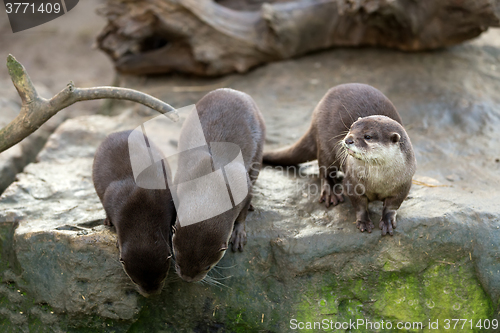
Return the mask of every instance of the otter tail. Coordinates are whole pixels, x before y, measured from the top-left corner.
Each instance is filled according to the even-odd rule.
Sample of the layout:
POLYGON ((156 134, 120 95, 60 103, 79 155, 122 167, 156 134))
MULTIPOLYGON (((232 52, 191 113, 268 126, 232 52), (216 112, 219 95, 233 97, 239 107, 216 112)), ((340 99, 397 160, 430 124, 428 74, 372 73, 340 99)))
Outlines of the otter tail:
POLYGON ((295 165, 317 159, 317 145, 312 132, 311 127, 296 143, 289 147, 278 150, 277 151, 265 152, 263 156, 263 162, 267 164, 274 165, 295 165))

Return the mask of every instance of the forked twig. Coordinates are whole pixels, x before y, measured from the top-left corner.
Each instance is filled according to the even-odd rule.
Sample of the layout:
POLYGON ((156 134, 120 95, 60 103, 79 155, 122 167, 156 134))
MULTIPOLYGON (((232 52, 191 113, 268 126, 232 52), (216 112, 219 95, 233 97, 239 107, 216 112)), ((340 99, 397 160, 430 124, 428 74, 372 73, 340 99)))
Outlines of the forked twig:
POLYGON ((7 59, 7 65, 9 73, 22 101, 21 110, 17 117, 0 130, 0 153, 4 151, 18 143, 35 131, 53 116, 63 109, 77 102, 81 101, 101 99, 118 99, 134 101, 149 107, 165 115, 174 121, 179 119, 177 111, 170 105, 156 98, 149 95, 132 89, 113 87, 76 88, 72 81, 60 92, 50 99, 46 99, 38 95, 24 66, 20 63, 10 54, 7 59))

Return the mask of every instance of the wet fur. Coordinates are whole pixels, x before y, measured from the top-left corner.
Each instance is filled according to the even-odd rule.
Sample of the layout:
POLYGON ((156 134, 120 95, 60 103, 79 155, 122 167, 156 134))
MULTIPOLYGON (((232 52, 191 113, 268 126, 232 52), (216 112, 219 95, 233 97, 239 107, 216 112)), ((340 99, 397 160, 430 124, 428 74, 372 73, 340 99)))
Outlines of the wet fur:
MULTIPOLYGON (((177 272, 185 281, 194 282, 204 279, 209 270, 217 264, 224 254, 231 242, 233 251, 242 251, 246 242, 245 223, 246 216, 250 206, 252 187, 258 176, 261 167, 263 146, 265 137, 265 126, 261 113, 252 98, 247 94, 231 89, 218 89, 207 94, 196 105, 199 117, 207 142, 231 142, 236 144, 241 148, 245 168, 248 174, 248 197, 230 210, 213 218, 194 224, 182 227, 177 220, 173 241, 174 254, 177 272)), ((211 157, 204 153, 200 153, 196 163, 178 163, 186 166, 176 177, 176 183, 180 179, 189 179, 191 174, 199 174, 196 170, 202 162, 208 163, 211 157)), ((189 134, 182 130, 179 141, 179 148, 181 152, 189 139, 189 134)), ((213 205, 213 198, 203 197, 203 193, 199 193, 203 200, 202 205, 213 205)))
POLYGON ((120 251, 120 259, 127 274, 138 287, 140 292, 144 295, 158 293, 161 289, 169 268, 171 229, 176 217, 175 209, 168 186, 166 190, 153 190, 140 188, 135 183, 129 155, 128 142, 128 137, 131 131, 110 134, 99 147, 95 155, 93 166, 93 180, 96 191, 104 207, 106 214, 105 225, 115 225, 117 236, 117 245, 120 251))

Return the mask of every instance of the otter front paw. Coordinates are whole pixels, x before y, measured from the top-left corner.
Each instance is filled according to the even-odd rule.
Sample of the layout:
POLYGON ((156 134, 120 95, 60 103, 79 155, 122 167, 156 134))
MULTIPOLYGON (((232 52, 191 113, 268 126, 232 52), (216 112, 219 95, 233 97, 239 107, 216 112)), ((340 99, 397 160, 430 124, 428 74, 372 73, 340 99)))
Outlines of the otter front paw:
POLYGON ((368 233, 371 233, 374 227, 374 225, 371 220, 367 220, 369 221, 357 221, 356 224, 357 227, 361 232, 368 231, 368 233))
POLYGON ((344 202, 344 198, 342 194, 338 192, 338 194, 333 191, 332 190, 329 185, 325 185, 322 190, 320 199, 319 200, 320 203, 325 202, 325 206, 328 208, 330 204, 334 206, 342 202, 344 202))
POLYGON ((230 239, 230 243, 232 243, 232 251, 235 252, 238 250, 242 253, 244 245, 246 245, 247 241, 246 231, 245 233, 244 228, 242 225, 236 225, 233 231, 230 239))
POLYGON ((394 216, 387 216, 381 220, 379 224, 379 227, 382 231, 382 236, 385 236, 388 232, 392 237, 393 233, 393 229, 397 228, 396 227, 396 217, 394 216))

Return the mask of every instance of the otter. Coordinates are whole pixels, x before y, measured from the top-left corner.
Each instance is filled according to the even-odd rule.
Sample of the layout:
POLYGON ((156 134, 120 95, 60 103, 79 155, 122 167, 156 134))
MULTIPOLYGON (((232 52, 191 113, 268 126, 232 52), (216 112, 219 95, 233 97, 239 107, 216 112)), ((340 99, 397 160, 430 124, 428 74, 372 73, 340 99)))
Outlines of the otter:
MULTIPOLYGON (((198 119, 206 140, 209 144, 209 148, 195 151, 193 156, 189 154, 184 158, 180 153, 179 162, 179 170, 175 176, 176 184, 193 179, 193 175, 200 175, 206 167, 215 172, 228 164, 218 162, 217 157, 214 153, 217 149, 216 143, 227 143, 234 144, 238 153, 240 149, 243 162, 230 167, 240 175, 247 177, 243 181, 246 185, 248 194, 241 201, 225 212, 197 223, 186 225, 181 225, 180 212, 175 225, 172 242, 177 274, 184 280, 188 282, 195 282, 203 280, 207 274, 220 260, 224 255, 231 243, 233 252, 242 251, 246 242, 245 221, 248 210, 251 210, 251 190, 260 172, 265 134, 265 125, 261 113, 253 99, 248 95, 242 92, 230 89, 217 89, 204 96, 196 105, 197 116, 188 117, 183 125, 179 140, 179 147, 182 152, 188 146, 193 137, 190 129, 198 119)), ((197 207, 188 207, 189 212, 198 209, 208 209, 215 204, 217 198, 204 194, 203 188, 197 188, 196 192, 198 196, 197 207)), ((227 161, 232 160, 235 155, 233 151, 227 156, 227 161)), ((224 167, 227 176, 231 171, 224 167)), ((236 203, 235 193, 232 192, 234 202, 236 203)))
MULTIPOLYGON (((105 210, 106 216, 104 224, 110 226, 115 226, 117 235, 117 244, 120 254, 120 261, 126 273, 137 286, 139 291, 143 296, 147 296, 160 293, 169 270, 171 253, 171 232, 176 216, 176 210, 167 184, 166 190, 156 190, 140 188, 135 182, 129 154, 128 139, 131 131, 124 131, 111 134, 101 143, 94 157, 92 177, 96 191, 105 210)), ((156 165, 166 174, 170 170, 164 165, 156 165)))
POLYGON ((291 147, 264 153, 263 162, 272 165, 294 165, 318 159, 321 183, 320 202, 325 202, 326 207, 334 206, 344 201, 343 192, 346 192, 356 211, 356 223, 361 232, 366 231, 371 232, 373 228, 367 209, 368 202, 379 200, 384 202, 384 208, 379 226, 382 230, 382 235, 391 234, 396 226, 396 211, 406 197, 411 187, 411 181, 416 169, 416 161, 410 140, 402 125, 401 118, 391 101, 381 92, 375 88, 364 84, 351 83, 332 87, 321 100, 313 112, 311 125, 305 134, 291 147), (341 171, 345 175, 342 182, 341 171))

